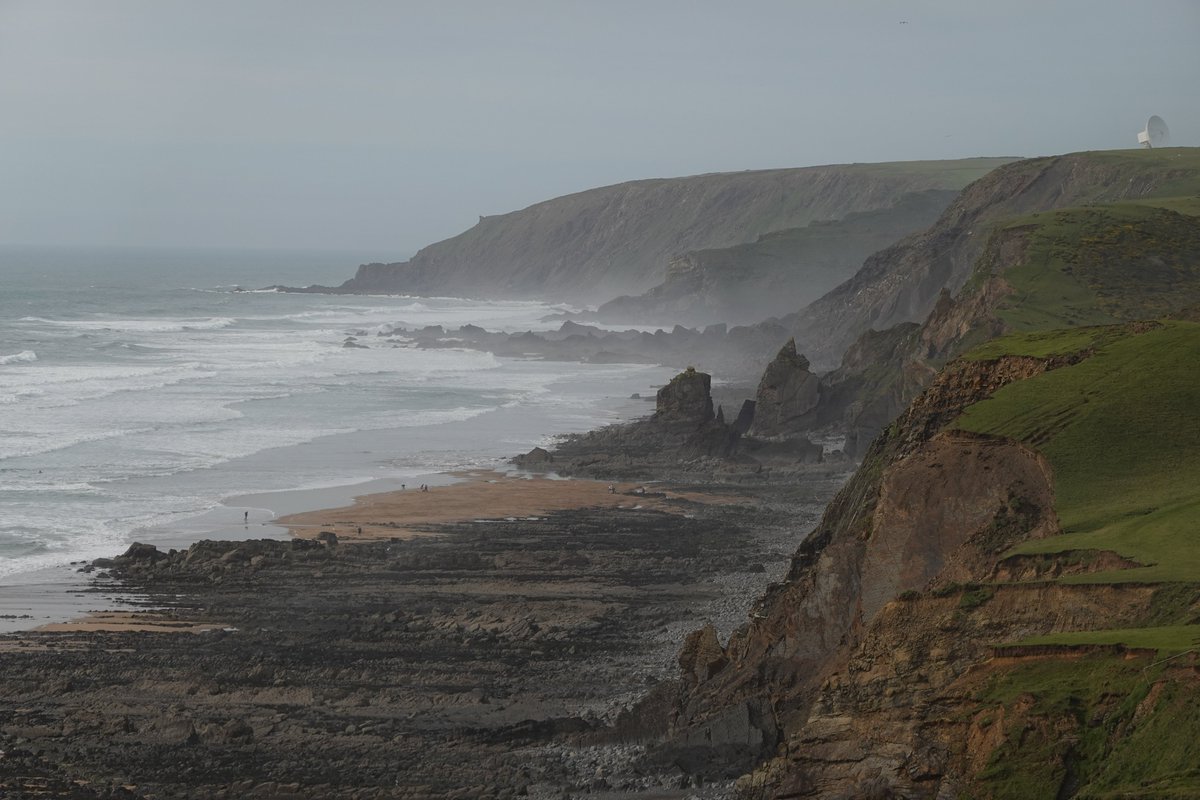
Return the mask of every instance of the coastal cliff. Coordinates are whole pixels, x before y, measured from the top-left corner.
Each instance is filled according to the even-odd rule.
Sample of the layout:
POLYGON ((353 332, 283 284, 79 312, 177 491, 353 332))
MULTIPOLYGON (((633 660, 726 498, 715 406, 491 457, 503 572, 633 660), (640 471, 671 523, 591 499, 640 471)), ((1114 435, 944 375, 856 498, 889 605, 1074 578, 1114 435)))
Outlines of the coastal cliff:
POLYGON ((500 298, 542 298, 578 302, 607 300, 618 295, 645 291, 662 280, 663 271, 672 258, 697 249, 725 247, 752 241, 769 232, 805 226, 816 220, 838 219, 850 213, 890 207, 906 194, 933 189, 958 189, 1010 159, 983 158, 945 161, 860 164, 708 174, 689 177, 633 181, 567 195, 506 214, 481 217, 478 224, 459 235, 423 248, 407 262, 366 264, 340 287, 311 287, 305 290, 356 293, 395 293, 500 298))
POLYGON ((803 227, 776 231, 760 236, 756 241, 731 247, 691 251, 669 260, 663 282, 640 295, 615 298, 599 308, 594 317, 607 322, 669 321, 688 324, 729 323, 750 323, 791 313, 817 299, 853 275, 868 256, 932 224, 957 195, 957 190, 934 189, 906 194, 890 207, 848 214, 840 219, 814 221, 803 227))
POLYGON ((806 421, 809 427, 836 425, 847 435, 847 452, 859 453, 931 380, 941 366, 972 347, 1006 334, 1149 319, 1183 312, 1200 304, 1200 204, 1187 197, 1147 196, 1135 203, 1114 203, 1028 214, 1000 221, 994 227, 973 266, 971 277, 955 297, 943 287, 928 317, 919 325, 903 323, 882 331, 868 331, 847 350, 838 369, 822 376, 820 404, 806 421))
POLYGON ((1028 214, 1072 207, 1193 194, 1200 179, 1200 165, 1195 148, 1168 148, 1142 151, 1130 150, 1081 153, 1020 161, 1002 166, 967 187, 931 227, 871 256, 854 276, 798 313, 784 319, 802 349, 819 368, 831 368, 854 340, 868 330, 882 330, 903 322, 920 322, 932 311, 943 288, 955 293, 966 283, 996 224, 1028 214))
MULTIPOLYGON (((1173 730, 1190 742, 1200 708, 1196 696, 1200 643, 1200 562, 1193 556, 1193 532, 1200 519, 1193 476, 1200 474, 1200 442, 1191 421, 1200 396, 1192 365, 1200 358, 1200 229, 1195 152, 1177 151, 1169 174, 1123 182, 1137 186, 1137 198, 994 218, 956 295, 941 285, 924 322, 864 333, 847 352, 839 372, 823 377, 808 424, 839 403, 860 437, 877 430, 858 470, 797 550, 786 578, 764 593, 745 624, 723 643, 701 628, 685 644, 667 752, 700 765, 712 776, 737 776, 740 798, 1031 798, 1192 796, 1200 787, 1173 730)), ((898 271, 896 287, 915 274, 898 271)), ((916 270, 929 278, 936 264, 916 270)))
POLYGON ((1197 566, 1192 558, 1168 561, 1167 554, 1185 546, 1196 514, 1194 491, 1164 471, 1163 459, 1188 476, 1200 468, 1191 431, 1184 435, 1160 423, 1197 400, 1197 386, 1183 364, 1200 354, 1200 325, 1145 322, 1089 329, 1086 341, 1071 331, 1039 338, 1007 337, 952 363, 872 445, 862 466, 794 556, 789 574, 759 601, 748 623, 723 644, 708 642, 705 670, 698 671, 685 647, 673 747, 707 752, 706 760, 729 774, 759 764, 737 783, 740 797, 1073 797, 1101 787, 1139 789, 1137 796, 1167 796, 1166 786, 1197 788, 1169 747, 1164 759, 1134 767, 1138 747, 1181 716, 1196 715, 1197 566), (1126 706, 1105 697, 1105 681, 1133 695, 1126 706), (1136 522, 1122 515, 1141 504, 1154 507, 1136 522), (1061 354, 1039 354, 1051 338, 1061 354), (1134 422, 1128 412, 1140 405, 1144 416, 1134 422), (1155 483, 1130 479, 1146 470, 1155 483))

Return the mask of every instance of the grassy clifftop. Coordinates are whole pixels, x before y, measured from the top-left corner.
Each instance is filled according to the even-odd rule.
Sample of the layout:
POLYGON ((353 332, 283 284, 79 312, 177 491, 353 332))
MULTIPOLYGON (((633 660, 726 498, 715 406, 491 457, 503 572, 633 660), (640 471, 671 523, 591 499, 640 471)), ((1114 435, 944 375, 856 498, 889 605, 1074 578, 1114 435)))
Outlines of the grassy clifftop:
POLYGON ((1122 215, 1144 227, 1174 225, 1152 209, 1184 216, 1194 213, 1200 193, 1200 148, 1170 148, 1166 149, 1087 152, 1019 161, 999 168, 967 187, 932 227, 870 257, 856 275, 788 320, 802 348, 816 364, 827 364, 867 329, 883 329, 901 322, 921 322, 932 311, 943 288, 955 293, 973 279, 979 261, 995 235, 1015 226, 1043 232, 1043 242, 1062 242, 1068 250, 1088 236, 1090 206, 1108 210, 1096 223, 1102 226, 1122 215), (1070 209, 1075 212, 1058 218, 1054 212, 1070 209), (1055 230, 1056 225, 1076 230, 1055 230))
POLYGON ((1036 330, 1063 324, 1084 325, 1152 318, 1187 305, 1200 304, 1200 225, 1194 216, 1200 213, 1200 197, 1182 197, 1064 210, 1019 218, 1005 226, 1007 230, 1022 229, 1029 231, 1029 247, 1023 262, 1004 273, 1014 292, 1000 304, 998 315, 1011 330, 1036 330))
POLYGON ((1002 339, 985 346, 988 354, 1024 355, 1096 347, 1096 354, 1075 365, 1055 370, 1004 387, 992 397, 969 408, 954 425, 959 429, 1016 439, 1040 451, 1054 469, 1056 504, 1063 535, 1024 543, 1014 552, 1032 554, 1087 550, 1113 551, 1144 566, 1136 568, 1075 575, 1063 579, 1074 582, 1177 581, 1200 583, 1200 406, 1200 324, 1173 320, 1139 334, 1126 327, 1089 329, 1002 339))

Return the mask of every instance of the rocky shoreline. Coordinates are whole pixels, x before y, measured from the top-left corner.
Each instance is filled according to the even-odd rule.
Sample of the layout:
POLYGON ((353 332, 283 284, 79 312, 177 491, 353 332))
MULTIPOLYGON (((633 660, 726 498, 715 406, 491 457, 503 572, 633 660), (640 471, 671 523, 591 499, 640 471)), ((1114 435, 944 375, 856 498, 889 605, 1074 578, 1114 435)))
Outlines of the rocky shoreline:
POLYGON ((786 571, 797 528, 809 528, 845 475, 815 465, 803 486, 686 486, 691 499, 659 497, 662 509, 640 507, 564 509, 534 518, 428 525, 417 539, 335 543, 334 535, 295 541, 204 542, 171 554, 140 546, 97 569, 97 584, 146 596, 151 620, 200 632, 36 631, 0 639, 0 795, 105 798, 259 797, 404 798, 426 797, 725 796, 735 773, 680 767, 681 753, 662 749, 655 740, 666 718, 632 708, 642 698, 669 697, 674 690, 679 648, 687 633, 710 622, 723 635, 744 622, 753 599, 786 571))

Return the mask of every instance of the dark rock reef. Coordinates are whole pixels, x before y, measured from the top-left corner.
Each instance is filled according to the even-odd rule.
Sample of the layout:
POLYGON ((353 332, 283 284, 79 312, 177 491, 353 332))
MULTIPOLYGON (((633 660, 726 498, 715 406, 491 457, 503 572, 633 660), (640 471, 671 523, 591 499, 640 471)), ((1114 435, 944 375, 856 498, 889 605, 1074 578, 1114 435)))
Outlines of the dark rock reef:
POLYGON ((143 545, 105 563, 119 584, 154 608, 147 617, 181 625, 207 623, 213 628, 201 633, 30 633, 0 638, 0 797, 127 798, 495 798, 613 792, 628 796, 681 797, 694 780, 676 766, 646 759, 646 744, 662 726, 660 717, 625 718, 619 731, 608 726, 644 692, 673 673, 677 645, 686 629, 710 620, 725 632, 745 617, 743 602, 783 568, 793 514, 813 517, 832 480, 814 483, 815 496, 786 512, 749 498, 729 506, 682 502, 678 513, 626 509, 560 512, 540 519, 441 526, 422 539, 351 544, 292 541, 201 542, 184 551, 164 553, 143 545))

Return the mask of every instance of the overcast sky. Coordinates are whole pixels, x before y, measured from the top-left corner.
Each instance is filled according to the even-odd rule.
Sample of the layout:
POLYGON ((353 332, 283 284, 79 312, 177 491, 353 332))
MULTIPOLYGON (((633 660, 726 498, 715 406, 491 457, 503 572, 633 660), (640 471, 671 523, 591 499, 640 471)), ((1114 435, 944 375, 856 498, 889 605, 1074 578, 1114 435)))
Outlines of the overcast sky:
POLYGON ((207 245, 369 251, 388 261, 469 227, 478 216, 514 210, 556 195, 635 178, 858 161, 1050 154, 1078 150, 1130 147, 1151 112, 1167 119, 1175 144, 1200 145, 1200 0, 1033 2, 769 2, 717 0, 398 2, 222 0, 0 0, 0 243, 207 245))

